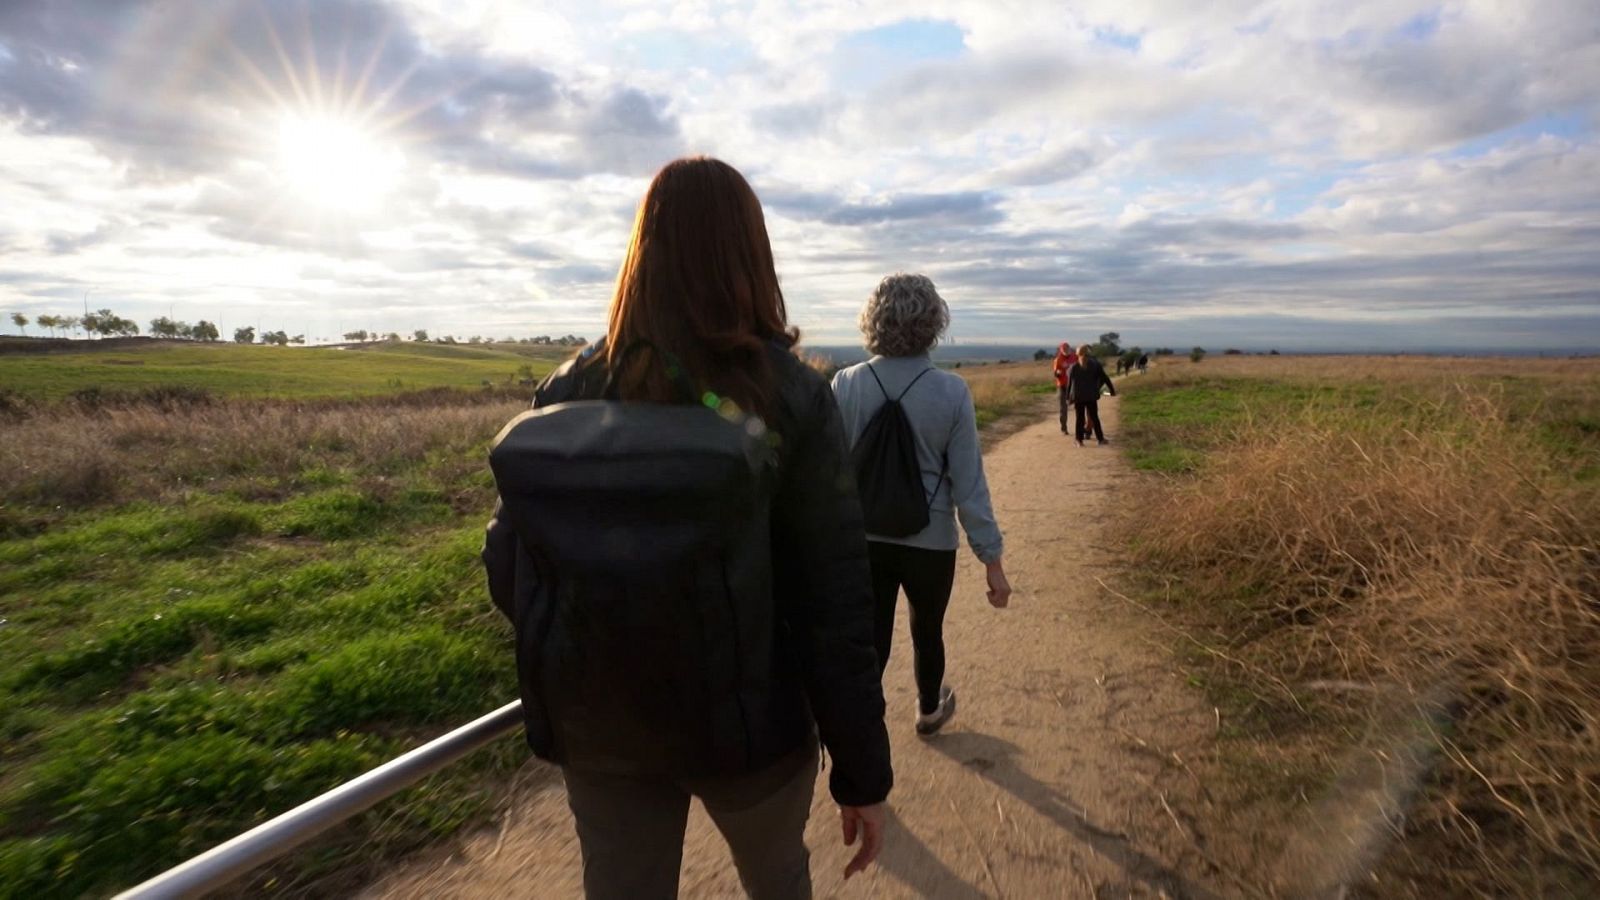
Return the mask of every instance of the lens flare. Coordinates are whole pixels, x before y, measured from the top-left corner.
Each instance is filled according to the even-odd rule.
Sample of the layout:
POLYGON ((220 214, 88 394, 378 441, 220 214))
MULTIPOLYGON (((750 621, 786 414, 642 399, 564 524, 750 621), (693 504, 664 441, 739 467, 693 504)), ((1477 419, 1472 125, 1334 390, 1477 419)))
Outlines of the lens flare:
POLYGON ((387 147, 354 124, 330 117, 287 114, 281 119, 279 131, 279 163, 282 173, 302 201, 334 212, 362 212, 376 208, 396 184, 403 162, 399 149, 387 147))

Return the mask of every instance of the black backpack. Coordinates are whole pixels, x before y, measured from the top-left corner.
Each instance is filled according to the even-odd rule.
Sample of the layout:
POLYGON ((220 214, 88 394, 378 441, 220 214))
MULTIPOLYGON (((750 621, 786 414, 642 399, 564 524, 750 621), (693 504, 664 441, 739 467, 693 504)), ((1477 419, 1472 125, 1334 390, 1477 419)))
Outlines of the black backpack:
MULTIPOLYGON (((750 710, 768 681, 776 625, 771 572, 770 501, 775 486, 773 453, 760 419, 726 415, 699 402, 676 405, 617 401, 613 372, 600 399, 565 402, 523 413, 506 425, 494 442, 489 458, 506 516, 531 559, 536 587, 514 613, 519 674, 531 744, 549 759, 603 771, 689 775, 743 771, 751 765, 750 710)), ((697 396, 674 363, 671 367, 687 397, 697 396)))
POLYGON ((890 397, 872 366, 868 363, 867 368, 883 393, 885 402, 869 421, 851 451, 867 533, 889 537, 904 537, 916 534, 928 526, 933 498, 925 490, 917 454, 914 430, 900 402, 921 378, 934 368, 929 368, 918 374, 897 397, 890 397))

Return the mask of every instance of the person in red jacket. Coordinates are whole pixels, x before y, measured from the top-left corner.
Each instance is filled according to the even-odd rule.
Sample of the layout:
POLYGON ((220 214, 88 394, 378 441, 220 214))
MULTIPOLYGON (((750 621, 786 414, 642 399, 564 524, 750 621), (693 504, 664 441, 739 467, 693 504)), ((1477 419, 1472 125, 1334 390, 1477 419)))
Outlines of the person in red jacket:
POLYGON ((1068 433, 1068 419, 1071 406, 1068 397, 1068 371, 1076 362, 1078 358, 1070 342, 1064 342, 1059 345, 1054 361, 1053 372, 1059 395, 1060 426, 1063 434, 1068 433))

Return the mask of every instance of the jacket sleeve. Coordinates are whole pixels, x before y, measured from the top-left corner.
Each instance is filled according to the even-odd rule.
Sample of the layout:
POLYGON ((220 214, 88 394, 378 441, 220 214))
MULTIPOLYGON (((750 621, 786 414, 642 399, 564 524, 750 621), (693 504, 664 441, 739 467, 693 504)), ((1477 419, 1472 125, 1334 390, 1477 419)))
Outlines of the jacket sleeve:
POLYGON ((961 382, 961 395, 948 443, 947 455, 951 488, 951 498, 971 549, 986 564, 1002 558, 1003 539, 994 515, 988 486, 983 468, 973 400, 965 382, 961 382))
POLYGON ((873 639, 871 586, 863 518, 848 462, 841 415, 828 387, 818 379, 796 414, 796 425, 783 445, 784 470, 773 508, 774 574, 788 599, 782 611, 800 658, 803 683, 822 741, 833 759, 829 789, 839 805, 864 806, 885 800, 893 783, 889 741, 884 721, 885 706, 873 639))
MULTIPOLYGON (((1115 396, 1116 392, 1115 388, 1109 376, 1102 366, 1099 370, 1099 377, 1102 384, 1110 391, 1111 395, 1115 396)), ((1095 391, 1098 395, 1098 384, 1095 391)))
POLYGON ((487 575, 489 595, 494 604, 508 620, 515 621, 515 594, 516 558, 520 550, 517 536, 509 524, 502 517, 502 503, 497 499, 494 515, 488 524, 481 556, 487 575))

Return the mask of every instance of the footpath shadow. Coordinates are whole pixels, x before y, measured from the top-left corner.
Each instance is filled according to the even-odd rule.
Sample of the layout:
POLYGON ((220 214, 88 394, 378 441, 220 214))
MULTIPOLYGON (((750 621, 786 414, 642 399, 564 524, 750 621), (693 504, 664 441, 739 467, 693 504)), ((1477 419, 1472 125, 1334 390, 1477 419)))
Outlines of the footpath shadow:
POLYGON ((999 738, 974 732, 951 732, 929 742, 931 747, 1009 793, 1122 869, 1128 877, 1169 896, 1197 900, 1215 900, 1218 896, 1205 887, 1192 883, 1166 865, 1135 848, 1125 835, 1099 827, 1092 822, 1083 808, 1055 789, 1031 777, 1016 763, 1019 747, 999 738))
POLYGON ((888 827, 886 831, 885 844, 877 863, 920 896, 941 898, 941 900, 983 900, 988 896, 960 877, 940 859, 906 825, 892 807, 888 813, 888 827))

